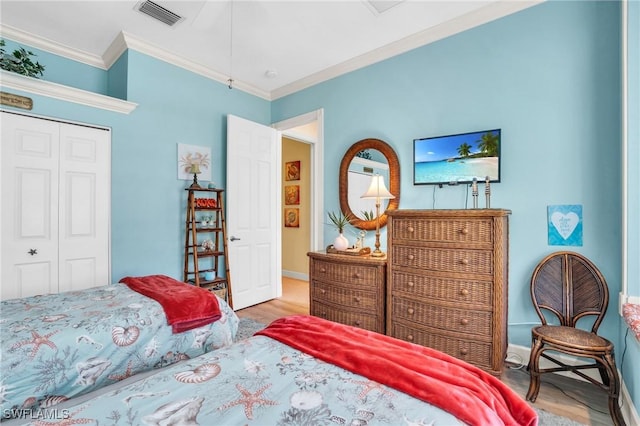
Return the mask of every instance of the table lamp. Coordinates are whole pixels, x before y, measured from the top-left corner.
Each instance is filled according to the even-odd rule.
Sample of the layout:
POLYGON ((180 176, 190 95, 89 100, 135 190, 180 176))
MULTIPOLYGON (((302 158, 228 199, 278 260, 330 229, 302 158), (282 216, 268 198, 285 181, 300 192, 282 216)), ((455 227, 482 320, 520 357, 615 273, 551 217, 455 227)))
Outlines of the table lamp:
POLYGON ((191 163, 190 173, 193 174, 193 182, 190 186, 190 188, 197 189, 201 188, 198 182, 197 178, 197 174, 201 173, 198 163, 193 163, 192 165, 191 163))
POLYGON ((384 176, 377 174, 372 176, 371 184, 366 192, 360 197, 363 199, 375 199, 376 205, 376 232, 375 249, 371 254, 372 257, 382 257, 386 255, 380 250, 380 223, 379 219, 380 215, 380 207, 382 199, 392 199, 396 197, 390 193, 386 187, 384 181, 384 176))

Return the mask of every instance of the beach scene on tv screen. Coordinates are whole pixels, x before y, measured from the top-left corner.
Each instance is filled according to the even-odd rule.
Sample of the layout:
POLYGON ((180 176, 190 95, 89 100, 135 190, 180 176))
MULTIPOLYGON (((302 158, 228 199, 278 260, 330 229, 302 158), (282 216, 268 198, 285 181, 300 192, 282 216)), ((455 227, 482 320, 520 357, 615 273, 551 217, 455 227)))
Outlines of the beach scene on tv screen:
POLYGON ((499 181, 499 167, 500 129, 431 138, 418 139, 414 140, 414 184, 421 184, 459 182, 470 182, 475 178, 484 181, 487 175, 494 182, 499 181))

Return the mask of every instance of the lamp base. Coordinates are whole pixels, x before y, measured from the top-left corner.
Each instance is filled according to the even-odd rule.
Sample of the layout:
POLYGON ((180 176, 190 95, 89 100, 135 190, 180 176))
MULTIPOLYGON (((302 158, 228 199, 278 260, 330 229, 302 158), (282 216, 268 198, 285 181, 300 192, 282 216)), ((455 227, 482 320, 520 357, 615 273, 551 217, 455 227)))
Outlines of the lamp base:
POLYGON ((193 182, 190 186, 189 188, 194 189, 201 189, 201 187, 198 183, 197 175, 198 174, 194 173, 193 182))
POLYGON ((372 257, 385 257, 386 255, 385 253, 379 250, 375 250, 369 255, 372 257))

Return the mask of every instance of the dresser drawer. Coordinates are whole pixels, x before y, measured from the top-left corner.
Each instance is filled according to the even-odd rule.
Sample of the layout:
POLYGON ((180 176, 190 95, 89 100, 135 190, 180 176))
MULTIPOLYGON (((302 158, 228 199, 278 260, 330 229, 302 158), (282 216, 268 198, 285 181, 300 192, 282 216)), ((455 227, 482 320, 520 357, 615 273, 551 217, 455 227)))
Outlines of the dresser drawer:
POLYGON ((392 225, 393 238, 397 240, 403 240, 421 242, 442 242, 465 243, 492 243, 493 239, 493 222, 491 218, 441 219, 405 218, 394 218, 392 225))
POLYGON ((312 315, 332 321, 361 328, 375 332, 384 333, 384 325, 382 325, 382 319, 374 315, 365 313, 345 311, 344 307, 339 307, 314 301, 311 306, 310 313, 312 315))
POLYGON ((463 280, 422 275, 393 271, 389 283, 389 291, 393 293, 400 292, 404 293, 410 298, 426 298, 432 300, 449 301, 458 304, 465 304, 490 308, 493 303, 493 283, 490 281, 468 280, 463 280))
POLYGON ((312 264, 311 276, 317 280, 333 282, 344 284, 375 286, 378 282, 379 268, 375 266, 370 266, 364 265, 343 263, 320 260, 314 260, 312 264))
POLYGON ((437 271, 451 273, 484 274, 489 275, 493 273, 493 251, 488 250, 455 249, 421 248, 398 244, 392 246, 391 253, 393 266, 397 266, 413 268, 422 270, 437 271))
POLYGON ((348 309, 365 309, 373 312, 381 306, 383 301, 377 299, 375 291, 368 291, 361 288, 354 288, 345 286, 335 285, 313 280, 311 286, 311 295, 314 300, 329 302, 329 303, 343 305, 348 309))
POLYGON ((432 333, 410 327, 395 321, 389 334, 399 339, 436 349, 482 368, 492 370, 496 367, 492 365, 492 344, 487 342, 480 342, 476 340, 470 340, 454 338, 450 336, 432 333))
POLYGON ((487 311, 464 309, 459 309, 427 303, 418 302, 410 299, 400 297, 392 296, 392 317, 398 320, 407 321, 418 324, 428 324, 429 328, 433 328, 447 332, 458 332, 467 335, 482 336, 491 337, 492 312, 487 311))

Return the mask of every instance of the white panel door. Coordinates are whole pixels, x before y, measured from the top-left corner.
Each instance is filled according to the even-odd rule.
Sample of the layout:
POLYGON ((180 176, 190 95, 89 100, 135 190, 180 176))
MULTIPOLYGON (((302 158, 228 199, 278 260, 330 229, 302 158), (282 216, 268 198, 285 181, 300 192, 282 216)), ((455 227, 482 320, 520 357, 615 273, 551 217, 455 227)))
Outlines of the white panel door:
POLYGON ((229 261, 233 304, 235 310, 260 303, 276 297, 281 275, 280 194, 279 136, 275 129, 234 116, 228 115, 227 122, 227 213, 226 217, 229 261))
POLYGON ((106 130, 66 124, 61 124, 60 139, 60 154, 59 255, 59 292, 110 284, 109 255, 109 218, 110 210, 109 195, 110 169, 110 132, 106 130))
POLYGON ((2 274, 0 296, 2 300, 52 292, 57 292, 58 276, 58 191, 59 125, 55 122, 6 113, 2 113, 2 197, 3 201, 2 222, 2 274))
POLYGON ((2 177, 1 188, 2 204, 1 235, 2 239, 0 299, 7 299, 90 287, 110 283, 109 250, 110 185, 110 131, 2 112, 2 177))

